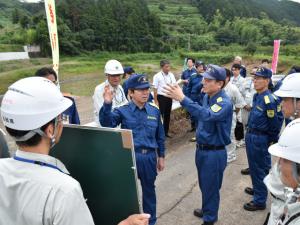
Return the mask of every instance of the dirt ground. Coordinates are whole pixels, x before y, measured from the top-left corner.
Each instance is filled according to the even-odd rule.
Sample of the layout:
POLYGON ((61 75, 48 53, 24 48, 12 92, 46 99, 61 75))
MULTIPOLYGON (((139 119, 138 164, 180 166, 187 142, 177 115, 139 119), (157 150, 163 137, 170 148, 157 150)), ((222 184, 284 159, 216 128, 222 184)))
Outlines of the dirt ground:
MULTIPOLYGON (((195 134, 187 132, 190 128, 190 123, 182 109, 179 110, 172 114, 170 130, 173 138, 166 140, 167 153, 166 158, 166 167, 164 171, 159 174, 156 182, 157 198, 157 212, 158 220, 157 225, 191 225, 202 224, 201 220, 193 215, 193 209, 201 207, 201 193, 198 186, 197 172, 194 161, 195 149, 195 143, 189 142, 189 139, 195 134)), ((219 220, 215 225, 262 225, 268 211, 268 209, 258 212, 248 212, 243 209, 243 204, 251 200, 250 196, 244 193, 244 188, 251 185, 251 181, 249 176, 241 176, 240 170, 247 167, 247 161, 244 147, 238 150, 238 157, 236 161, 228 165, 225 171, 221 193, 221 198, 219 214, 219 220)), ((92 97, 77 97, 76 100, 82 125, 93 120, 92 97)), ((16 148, 12 140, 8 137, 9 144, 12 155, 16 148)), ((0 128, 3 128, 3 124, 0 124, 0 128)))

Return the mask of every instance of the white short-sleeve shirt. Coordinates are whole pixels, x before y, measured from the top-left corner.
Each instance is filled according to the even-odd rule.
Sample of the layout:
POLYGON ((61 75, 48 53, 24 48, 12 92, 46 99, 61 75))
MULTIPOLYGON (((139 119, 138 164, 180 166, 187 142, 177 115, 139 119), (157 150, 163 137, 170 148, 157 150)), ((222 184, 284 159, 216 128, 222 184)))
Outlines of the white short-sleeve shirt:
POLYGON ((158 90, 157 91, 158 95, 165 95, 165 93, 163 91, 163 87, 167 85, 168 84, 176 84, 176 80, 174 74, 171 72, 170 72, 167 74, 166 74, 162 71, 161 71, 154 75, 153 80, 153 87, 158 90))
POLYGON ((62 172, 57 169, 17 160, 10 158, 0 160, 0 224, 11 225, 73 225, 77 224, 94 225, 93 219, 84 198, 82 190, 79 183, 69 175, 64 174, 68 172, 64 165, 57 159, 48 155, 39 154, 26 152, 18 150, 15 155, 21 158, 50 164, 59 168, 62 172))
MULTIPOLYGON (((93 97, 94 109, 94 121, 99 127, 101 126, 99 122, 99 112, 104 102, 103 93, 104 95, 104 89, 107 84, 109 84, 109 83, 106 79, 106 81, 97 86, 95 89, 93 97)), ((111 90, 114 92, 114 96, 112 102, 112 110, 117 107, 118 107, 127 103, 128 101, 126 97, 123 89, 121 85, 117 85, 119 86, 115 88, 110 85, 111 90)))

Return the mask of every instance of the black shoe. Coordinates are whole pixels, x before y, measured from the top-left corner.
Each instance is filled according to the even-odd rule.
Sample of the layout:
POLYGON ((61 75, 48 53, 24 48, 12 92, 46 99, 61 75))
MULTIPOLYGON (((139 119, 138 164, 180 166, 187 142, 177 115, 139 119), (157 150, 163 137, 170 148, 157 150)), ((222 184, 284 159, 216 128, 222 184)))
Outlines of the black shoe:
POLYGON ((254 193, 253 188, 247 187, 244 189, 244 192, 250 195, 254 195, 254 193))
POLYGON ((244 169, 242 169, 241 172, 242 175, 250 175, 250 169, 248 168, 244 169))
POLYGON ((165 137, 167 138, 171 138, 173 137, 168 134, 166 134, 165 137))
POLYGON ((203 217, 203 213, 202 209, 195 209, 193 213, 194 215, 195 216, 201 218, 203 217))
POLYGON ((203 221, 205 222, 201 225, 214 225, 214 222, 207 222, 203 221))
POLYGON ((266 209, 266 206, 263 206, 255 205, 253 201, 250 202, 245 204, 244 204, 243 208, 248 211, 266 210, 264 209, 266 209))

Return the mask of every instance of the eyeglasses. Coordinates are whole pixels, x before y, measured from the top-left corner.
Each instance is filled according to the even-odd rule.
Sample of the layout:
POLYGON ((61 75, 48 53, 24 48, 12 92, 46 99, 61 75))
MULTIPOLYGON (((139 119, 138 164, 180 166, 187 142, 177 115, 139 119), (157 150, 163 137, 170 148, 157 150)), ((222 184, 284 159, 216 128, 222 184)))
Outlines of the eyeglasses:
POLYGON ((56 123, 58 123, 63 122, 64 124, 69 122, 69 116, 65 114, 60 114, 56 119, 56 123))

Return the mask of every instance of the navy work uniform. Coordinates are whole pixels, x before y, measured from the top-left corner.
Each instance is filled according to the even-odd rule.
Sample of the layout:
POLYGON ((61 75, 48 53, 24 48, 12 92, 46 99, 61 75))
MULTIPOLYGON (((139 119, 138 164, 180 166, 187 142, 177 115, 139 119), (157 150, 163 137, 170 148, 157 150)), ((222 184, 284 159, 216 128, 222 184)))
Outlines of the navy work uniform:
MULTIPOLYGON (((256 93, 253 98, 253 106, 249 116, 248 127, 245 140, 246 142, 246 149, 252 183, 254 192, 253 201, 244 205, 245 210, 250 210, 257 207, 263 209, 265 209, 268 192, 263 180, 268 173, 271 167, 271 157, 268 151, 269 145, 273 142, 277 142, 283 119, 279 100, 276 96, 272 94, 270 90, 267 90, 262 93, 256 93)), ((266 68, 259 68, 255 75, 260 77, 271 78, 272 72, 266 68)))
MULTIPOLYGON (((157 157, 165 157, 165 135, 163 125, 162 126, 160 111, 154 103, 147 102, 141 110, 132 100, 130 102, 111 111, 113 105, 104 103, 100 111, 100 122, 102 126, 109 127, 115 127, 121 124, 121 128, 132 130, 136 157, 137 173, 141 183, 143 195, 143 212, 151 214, 150 225, 154 225, 156 222, 156 203, 155 182, 157 174, 157 157)), ((129 89, 146 89, 150 87, 149 83, 146 79, 144 75, 132 75, 128 80, 128 85, 129 89)))
MULTIPOLYGON (((206 94, 203 100, 203 106, 201 106, 197 103, 186 97, 184 99, 180 104, 195 118, 197 118, 198 124, 196 132, 197 145, 196 156, 195 160, 197 168, 200 189, 202 193, 202 205, 203 221, 208 224, 212 224, 218 220, 218 213, 220 198, 220 189, 222 185, 223 174, 227 164, 227 154, 225 146, 231 143, 230 139, 230 135, 233 111, 233 107, 230 99, 226 94, 224 90, 221 90, 211 97, 206 94)), ((205 79, 221 80, 225 81, 226 75, 225 69, 211 64, 203 75, 205 79)))
MULTIPOLYGON (((194 67, 190 69, 189 68, 182 72, 181 79, 184 80, 189 80, 189 78, 193 75, 191 74, 197 73, 196 69, 194 67)), ((184 83, 183 86, 183 93, 186 95, 187 88, 188 84, 184 83)))
MULTIPOLYGON (((201 91, 203 87, 202 81, 203 77, 202 74, 196 73, 190 77, 189 82, 187 86, 186 92, 186 96, 190 98, 192 101, 196 102, 200 105, 202 105, 203 99, 205 95, 205 93, 201 92, 201 91)), ((193 117, 191 117, 191 125, 192 127, 196 127, 197 125, 197 119, 193 117)))
POLYGON ((73 103, 72 106, 70 106, 67 110, 63 112, 63 116, 67 116, 68 122, 70 124, 80 124, 79 114, 78 113, 75 101, 73 97, 64 95, 64 97, 69 98, 72 102, 73 103))

